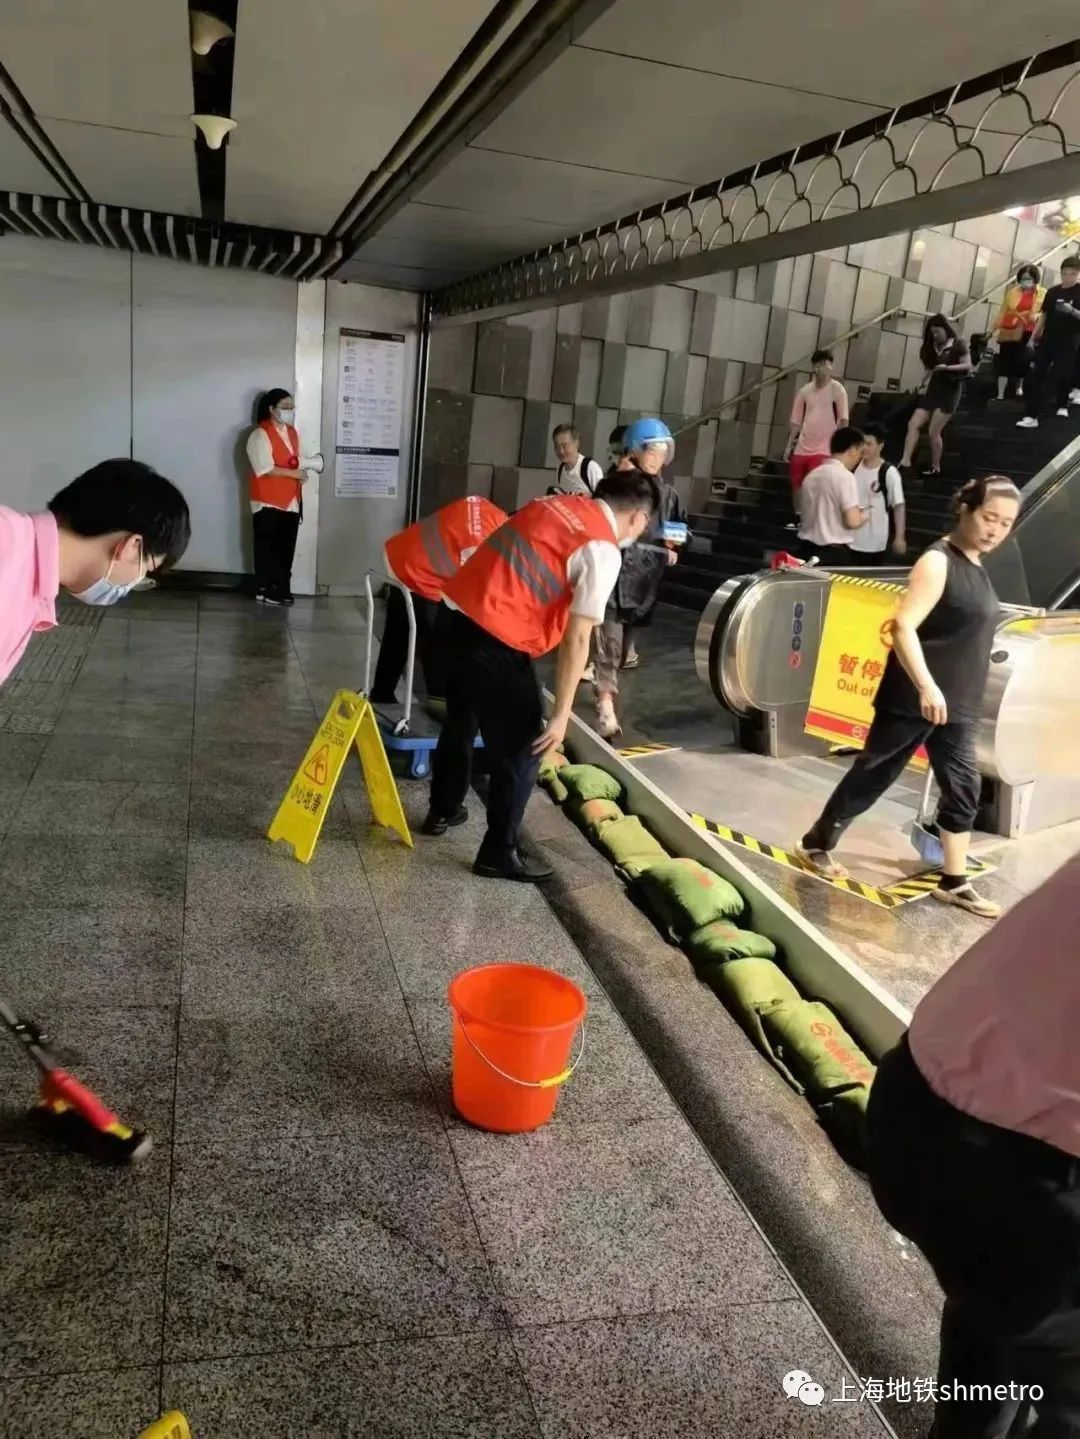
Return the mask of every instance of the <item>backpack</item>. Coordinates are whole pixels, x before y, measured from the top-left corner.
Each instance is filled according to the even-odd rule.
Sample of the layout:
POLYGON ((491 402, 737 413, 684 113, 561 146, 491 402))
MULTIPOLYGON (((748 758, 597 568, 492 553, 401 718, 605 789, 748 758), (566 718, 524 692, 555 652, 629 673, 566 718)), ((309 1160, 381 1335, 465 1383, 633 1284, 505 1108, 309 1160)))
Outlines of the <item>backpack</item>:
MULTIPOLYGON (((594 461, 588 455, 581 455, 580 460, 580 476, 590 495, 594 492, 594 487, 588 478, 589 468, 594 461)), ((568 490, 559 482, 548 488, 547 493, 575 493, 568 490)), ((556 479, 560 481, 565 466, 560 463, 556 479)))

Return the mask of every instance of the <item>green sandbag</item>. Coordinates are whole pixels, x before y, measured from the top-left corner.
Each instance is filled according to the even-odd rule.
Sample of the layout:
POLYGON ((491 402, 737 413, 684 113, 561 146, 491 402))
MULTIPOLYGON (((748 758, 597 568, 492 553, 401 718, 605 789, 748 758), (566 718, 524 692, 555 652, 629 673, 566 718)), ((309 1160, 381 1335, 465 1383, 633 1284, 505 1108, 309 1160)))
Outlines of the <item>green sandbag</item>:
POLYGON ((569 792, 559 777, 557 769, 552 769, 545 774, 541 773, 539 780, 540 784, 557 804, 564 804, 568 798, 569 792))
MULTIPOLYGON (((771 960, 776 956, 776 945, 767 937, 740 928, 729 920, 717 920, 693 932, 685 941, 685 949, 699 973, 715 964, 722 964, 736 959, 751 958, 771 960)), ((798 997, 796 993, 789 997, 798 997)))
POLYGON ((691 859, 676 858, 653 865, 639 877, 638 887, 647 908, 656 922, 676 943, 718 919, 737 919, 745 909, 744 899, 731 884, 713 871, 691 859))
POLYGON ((559 776, 572 797, 582 802, 592 799, 618 800, 622 792, 622 786, 618 780, 597 766, 578 764, 570 764, 561 768, 559 776))
POLYGON ((667 852, 663 851, 658 855, 651 853, 630 856, 621 861, 617 867, 619 874, 628 881, 633 882, 637 880, 649 869, 668 858, 667 852))
POLYGON ((844 1159, 860 1169, 865 1169, 867 1165, 865 1120, 870 1091, 868 1085, 860 1085, 836 1094, 818 1106, 818 1115, 822 1126, 844 1159))
POLYGON ((819 1002, 798 1000, 784 1002, 762 1014, 762 1024, 771 1052, 797 1077, 813 1099, 828 1099, 843 1091, 870 1084, 874 1074, 874 1067, 827 1006, 819 1002))
POLYGON ((542 757, 539 766, 539 777, 543 781, 558 769, 566 766, 569 762, 564 754, 556 750, 547 750, 542 757))
POLYGON ((801 1086, 791 1072, 774 1054, 763 1028, 762 1016, 780 1004, 800 1001, 798 991, 781 969, 769 958, 749 957, 732 959, 723 964, 712 963, 706 980, 723 1000, 751 1037, 776 1065, 786 1080, 801 1092, 801 1086))
POLYGON ((670 858, 663 847, 647 829, 638 816, 625 816, 600 825, 596 835, 596 843, 622 872, 628 873, 629 866, 635 876, 651 865, 670 858))
POLYGON ((590 799, 583 801, 574 801, 567 807, 571 816, 591 837, 596 838, 601 828, 608 824, 621 822, 625 817, 622 810, 614 800, 606 799, 590 799))

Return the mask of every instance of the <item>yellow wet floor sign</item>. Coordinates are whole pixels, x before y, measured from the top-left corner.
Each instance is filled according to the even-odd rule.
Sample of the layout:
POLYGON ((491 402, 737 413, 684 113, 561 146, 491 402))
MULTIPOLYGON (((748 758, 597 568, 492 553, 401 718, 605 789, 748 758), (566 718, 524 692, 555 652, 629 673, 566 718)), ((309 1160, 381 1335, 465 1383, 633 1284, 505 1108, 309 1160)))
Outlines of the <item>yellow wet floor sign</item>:
POLYGON ((355 745, 360 761, 374 821, 397 832, 409 848, 414 846, 372 707, 364 697, 348 691, 337 692, 291 783, 268 831, 268 839, 289 841, 297 858, 306 864, 312 858, 330 802, 350 750, 355 745))

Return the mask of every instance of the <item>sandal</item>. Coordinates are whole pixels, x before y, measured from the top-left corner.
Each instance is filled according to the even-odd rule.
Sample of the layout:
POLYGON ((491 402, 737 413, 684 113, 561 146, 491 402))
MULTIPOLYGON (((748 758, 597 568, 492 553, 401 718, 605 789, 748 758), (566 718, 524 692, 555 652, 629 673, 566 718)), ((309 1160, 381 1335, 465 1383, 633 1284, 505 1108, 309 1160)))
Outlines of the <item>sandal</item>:
POLYGON ((822 878, 832 880, 849 878, 849 874, 845 867, 833 859, 830 851, 808 850, 798 843, 795 847, 795 855, 809 870, 822 878))
POLYGON ((946 889, 939 884, 932 892, 935 898, 944 903, 951 904, 977 916, 988 919, 997 919, 1001 913, 1001 905, 987 899, 978 893, 971 882, 968 881, 961 885, 946 889))

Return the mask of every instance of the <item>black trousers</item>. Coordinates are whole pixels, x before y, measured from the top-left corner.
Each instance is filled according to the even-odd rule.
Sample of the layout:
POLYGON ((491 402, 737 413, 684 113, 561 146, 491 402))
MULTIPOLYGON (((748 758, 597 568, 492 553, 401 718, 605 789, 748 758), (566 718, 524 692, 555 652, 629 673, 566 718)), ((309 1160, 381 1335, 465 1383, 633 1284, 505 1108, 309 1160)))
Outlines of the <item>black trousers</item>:
POLYGON ((1037 418, 1042 410, 1049 408, 1046 402, 1048 383, 1053 385, 1054 408, 1067 408, 1073 383, 1073 374, 1077 359, 1078 345, 1076 340, 1052 343, 1043 340, 1035 349, 1033 359, 1024 381, 1025 414, 1037 418))
POLYGON ((850 567, 863 563, 860 559, 854 555, 850 545, 817 545, 813 541, 799 538, 799 557, 806 561, 816 556, 821 567, 828 568, 850 567))
POLYGON ((1041 1141, 973 1119, 938 1097, 924 1080, 905 1039, 882 1060, 872 1087, 867 1118, 868 1171, 876 1200, 888 1222, 918 1245, 935 1271, 944 1293, 938 1384, 967 1385, 966 1397, 938 1402, 932 1435, 937 1439, 1002 1439, 1023 1433, 1034 1439, 1064 1439, 1080 1435, 1080 1161, 1041 1141), (1014 1396, 994 1397, 994 1386, 1041 1386, 1035 1425, 1029 1429, 1030 1408, 1014 1396))
POLYGON ((973 723, 959 722, 936 726, 920 718, 880 711, 875 716, 865 746, 830 797, 822 813, 803 841, 805 849, 830 851, 851 822, 871 807, 895 782, 920 746, 925 744, 941 796, 937 819, 941 828, 951 834, 965 834, 973 828, 981 787, 974 756, 973 723))
MULTIPOLYGON (((447 632, 450 613, 446 606, 414 593, 412 597, 416 627, 416 658, 421 667, 428 697, 446 698, 446 660, 448 640, 447 632)), ((385 622, 374 674, 371 693, 378 699, 389 701, 406 669, 408 653, 408 617, 404 594, 395 586, 389 586, 385 622)))
POLYGON ((544 725, 539 685, 531 657, 500 642, 457 611, 451 613, 448 628, 450 638, 447 683, 447 712, 434 757, 430 807, 434 814, 448 818, 462 805, 470 783, 473 744, 478 730, 483 739, 489 773, 487 829, 477 857, 494 864, 504 861, 517 846, 520 825, 537 777, 539 760, 530 750, 544 725))
POLYGON ((254 565, 257 590, 276 596, 291 594, 291 576, 300 519, 299 514, 265 506, 253 514, 254 565))

